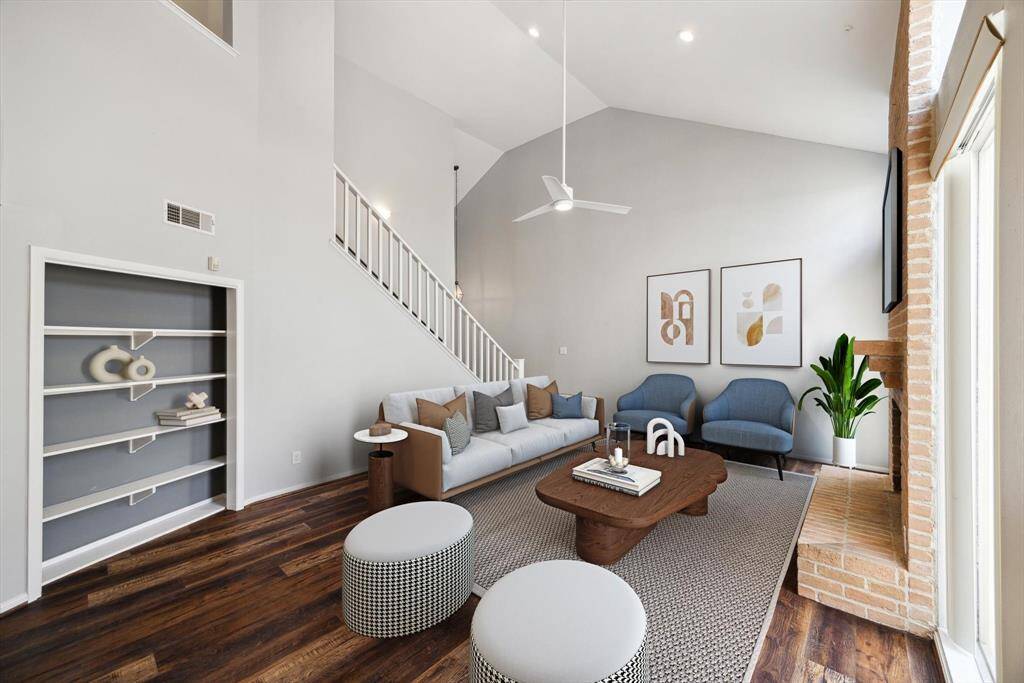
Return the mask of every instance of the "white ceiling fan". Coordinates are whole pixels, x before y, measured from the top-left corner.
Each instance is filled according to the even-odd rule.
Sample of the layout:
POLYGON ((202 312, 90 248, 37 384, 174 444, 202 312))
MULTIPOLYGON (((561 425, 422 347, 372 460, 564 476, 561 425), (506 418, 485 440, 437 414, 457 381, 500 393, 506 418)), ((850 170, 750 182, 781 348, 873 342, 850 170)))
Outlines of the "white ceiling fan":
POLYGON ((542 176, 542 180, 551 198, 550 202, 516 218, 513 222, 521 222, 552 211, 564 212, 576 208, 600 211, 618 214, 627 214, 632 208, 628 206, 590 201, 578 200, 574 198, 573 189, 565 183, 566 155, 566 83, 567 77, 566 54, 566 2, 563 0, 562 61, 563 72, 562 81, 562 180, 549 175, 542 176))

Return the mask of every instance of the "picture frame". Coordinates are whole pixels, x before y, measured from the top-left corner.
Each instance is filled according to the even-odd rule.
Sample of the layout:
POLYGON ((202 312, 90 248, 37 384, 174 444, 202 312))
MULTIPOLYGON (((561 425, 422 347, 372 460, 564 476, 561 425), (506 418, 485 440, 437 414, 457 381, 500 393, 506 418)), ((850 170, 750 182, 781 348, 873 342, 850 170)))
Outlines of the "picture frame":
POLYGON ((802 367, 802 317, 803 309, 802 286, 802 257, 737 265, 720 268, 720 364, 727 365, 778 367, 802 367))
POLYGON ((647 313, 646 324, 647 363, 711 364, 711 268, 695 270, 648 275, 646 298, 647 313))

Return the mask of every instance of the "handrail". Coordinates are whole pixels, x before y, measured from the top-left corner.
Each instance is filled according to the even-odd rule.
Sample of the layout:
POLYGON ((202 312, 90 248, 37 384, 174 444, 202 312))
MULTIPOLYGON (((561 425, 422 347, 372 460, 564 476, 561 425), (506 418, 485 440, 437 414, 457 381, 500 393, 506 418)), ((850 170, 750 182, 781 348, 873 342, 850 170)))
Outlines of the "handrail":
POLYGON ((493 337, 462 303, 404 238, 396 231, 351 180, 335 164, 336 190, 338 183, 343 194, 342 210, 344 214, 339 223, 337 209, 335 215, 334 241, 343 245, 342 251, 421 323, 444 348, 476 377, 484 381, 522 377, 524 372, 522 360, 513 358, 493 337), (355 198, 355 227, 349 230, 349 194, 355 198), (362 207, 366 210, 365 229, 360 229, 362 207), (374 240, 371 227, 373 218, 377 220, 377 234, 374 240), (387 270, 385 282, 385 259, 382 254, 387 239, 387 270), (407 267, 403 269, 402 250, 406 252, 407 267), (398 265, 396 269, 394 243, 398 248, 398 265), (366 260, 362 256, 364 231, 366 260), (416 266, 415 279, 412 270, 414 262, 416 266), (451 316, 448 312, 449 301, 452 307, 451 316), (412 294, 414 278, 416 295, 412 294), (374 241, 377 246, 374 259, 374 241))

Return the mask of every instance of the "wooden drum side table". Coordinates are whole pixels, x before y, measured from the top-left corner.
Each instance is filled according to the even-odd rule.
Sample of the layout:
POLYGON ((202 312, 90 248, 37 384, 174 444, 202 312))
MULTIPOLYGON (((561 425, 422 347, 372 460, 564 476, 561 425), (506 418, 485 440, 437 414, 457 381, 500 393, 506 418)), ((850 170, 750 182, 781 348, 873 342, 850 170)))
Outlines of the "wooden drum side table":
POLYGON ((393 428, 390 433, 382 436, 371 436, 368 429, 354 433, 354 438, 358 441, 377 445, 377 450, 370 452, 368 459, 368 507, 371 514, 393 506, 393 495, 392 452, 382 449, 385 444, 400 442, 409 436, 407 432, 401 429, 393 428))

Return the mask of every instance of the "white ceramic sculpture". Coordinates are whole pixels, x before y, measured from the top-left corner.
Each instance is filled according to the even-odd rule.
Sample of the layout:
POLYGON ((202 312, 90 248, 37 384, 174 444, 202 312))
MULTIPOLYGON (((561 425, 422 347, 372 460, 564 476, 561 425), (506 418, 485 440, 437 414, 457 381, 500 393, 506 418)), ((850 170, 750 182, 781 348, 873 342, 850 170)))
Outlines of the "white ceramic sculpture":
POLYGON ((204 408, 208 395, 206 392, 201 392, 197 393, 193 392, 187 395, 186 408, 199 409, 204 408))
POLYGON ((123 374, 128 364, 132 362, 133 358, 131 354, 115 345, 111 345, 94 355, 90 362, 89 369, 90 373, 96 381, 106 383, 118 382, 124 380, 123 374), (107 369, 107 362, 116 361, 122 363, 118 373, 112 372, 107 369))
POLYGON ((152 378, 156 370, 155 364, 141 355, 139 358, 132 361, 126 366, 124 371, 126 378, 135 381, 140 381, 152 378))
POLYGON ((677 452, 682 456, 685 452, 685 446, 682 436, 676 432, 671 422, 664 418, 654 418, 647 423, 647 454, 667 455, 674 458, 677 452), (659 444, 658 440, 664 436, 665 440, 659 444), (662 424, 663 428, 658 429, 662 424))

